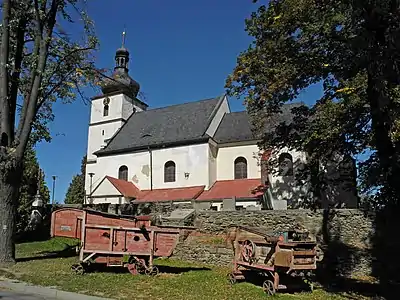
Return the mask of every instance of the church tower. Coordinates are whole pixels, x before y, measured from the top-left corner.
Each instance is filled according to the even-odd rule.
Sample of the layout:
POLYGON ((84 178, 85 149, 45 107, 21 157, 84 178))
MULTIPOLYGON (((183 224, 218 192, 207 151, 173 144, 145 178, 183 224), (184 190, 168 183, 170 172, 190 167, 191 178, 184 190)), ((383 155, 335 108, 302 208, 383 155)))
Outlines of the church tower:
MULTIPOLYGON (((90 194, 90 188, 87 174, 92 173, 96 174, 96 165, 97 157, 93 154, 97 151, 105 147, 107 143, 122 126, 133 113, 147 109, 147 104, 141 101, 137 98, 140 87, 139 83, 130 77, 128 72, 129 52, 125 47, 125 33, 124 31, 121 48, 117 49, 115 56, 115 66, 112 76, 104 78, 101 83, 102 94, 92 98, 91 105, 90 120, 88 134, 86 180, 86 193, 90 194)), ((93 183, 93 187, 98 179, 94 174, 93 183)))

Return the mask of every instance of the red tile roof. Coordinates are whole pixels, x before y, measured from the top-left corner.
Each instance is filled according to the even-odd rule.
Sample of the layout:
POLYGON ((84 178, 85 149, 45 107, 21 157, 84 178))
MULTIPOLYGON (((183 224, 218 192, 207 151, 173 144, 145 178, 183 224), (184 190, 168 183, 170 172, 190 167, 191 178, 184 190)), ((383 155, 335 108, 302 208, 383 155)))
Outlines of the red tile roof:
POLYGON ((169 201, 176 200, 174 201, 191 200, 197 198, 203 191, 206 186, 191 186, 193 187, 175 188, 162 189, 148 190, 143 190, 139 195, 136 200, 138 202, 146 202, 169 201))
POLYGON ((235 180, 230 180, 216 181, 213 185, 209 190, 203 192, 197 199, 201 201, 203 200, 224 199, 236 197, 237 199, 244 198, 255 198, 262 195, 262 192, 256 190, 261 184, 261 179, 237 179, 235 180))
POLYGON ((106 180, 107 178, 119 192, 125 197, 137 197, 140 193, 140 191, 132 182, 119 179, 111 177, 112 176, 106 176, 106 180))

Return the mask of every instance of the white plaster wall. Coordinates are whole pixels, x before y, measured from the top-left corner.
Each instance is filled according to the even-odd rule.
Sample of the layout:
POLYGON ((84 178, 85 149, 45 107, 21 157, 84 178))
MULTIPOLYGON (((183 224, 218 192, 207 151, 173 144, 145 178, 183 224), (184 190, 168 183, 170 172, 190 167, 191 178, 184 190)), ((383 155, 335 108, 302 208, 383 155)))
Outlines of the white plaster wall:
POLYGON ((209 164, 208 184, 209 185, 205 187, 208 189, 214 184, 217 179, 217 161, 218 151, 218 147, 216 143, 210 141, 209 146, 208 156, 209 164))
POLYGON ((259 151, 259 147, 256 144, 252 145, 244 145, 240 146, 236 145, 229 146, 219 147, 217 159, 217 180, 230 180, 234 179, 234 162, 236 158, 241 156, 246 158, 248 167, 247 174, 249 179, 254 178, 261 178, 261 172, 257 157, 256 157, 259 151))
MULTIPOLYGON (((194 145, 171 148, 161 149, 152 151, 153 159, 152 163, 153 167, 153 189, 170 188, 194 186, 204 185, 208 186, 208 171, 209 167, 208 162, 208 156, 209 146, 207 142, 204 144, 194 145), (174 161, 176 165, 176 182, 164 183, 164 164, 170 160, 174 161), (189 172, 189 178, 185 179, 185 172, 189 172)), ((139 152, 102 157, 98 157, 97 162, 93 164, 87 164, 86 173, 93 172, 93 189, 97 186, 102 179, 107 175, 118 178, 118 170, 120 166, 125 165, 128 167, 128 179, 134 183, 139 189, 144 190, 150 189, 150 156, 148 151, 139 152)), ((90 179, 88 175, 86 177, 86 193, 90 192, 90 179)))
POLYGON ((228 100, 226 96, 224 96, 223 100, 219 107, 217 111, 207 130, 206 129, 206 134, 207 134, 212 137, 213 137, 219 126, 225 114, 230 112, 230 110, 228 100))
POLYGON ((106 197, 92 198, 92 203, 95 204, 101 204, 105 203, 114 204, 122 204, 129 203, 129 200, 121 196, 122 197, 106 197))
POLYGON ((289 153, 292 157, 293 161, 293 176, 279 176, 276 171, 270 172, 269 176, 269 180, 272 188, 271 192, 275 200, 288 200, 288 205, 293 201, 297 201, 306 193, 307 189, 307 185, 300 185, 296 182, 295 178, 296 172, 306 161, 306 156, 304 152, 294 151, 289 150, 284 148, 276 154, 272 159, 277 160, 277 158, 280 154, 285 152, 289 153))
POLYGON ((193 145, 170 148, 162 149, 153 151, 153 189, 183 187, 204 185, 208 187, 208 156, 209 146, 207 142, 203 144, 193 145), (164 183, 164 164, 170 160, 174 161, 176 165, 176 182, 164 183), (185 179, 185 172, 189 173, 189 178, 185 179))
POLYGON ((136 105, 136 102, 127 96, 122 94, 110 96, 109 111, 109 116, 103 116, 103 103, 104 97, 102 98, 92 100, 91 105, 90 123, 88 131, 88 135, 87 156, 88 160, 96 160, 96 156, 92 154, 98 150, 105 144, 104 140, 110 139, 122 126, 124 123, 120 119, 127 120, 131 115, 134 109, 137 111, 142 111, 141 105, 136 105), (109 123, 104 123, 96 124, 96 123, 105 121, 109 123))
MULTIPOLYGON (((149 175, 150 175, 149 168, 149 153, 146 151, 133 153, 123 154, 110 156, 98 157, 96 164, 87 164, 86 173, 92 172, 96 175, 93 176, 93 189, 97 186, 102 179, 107 175, 118 179, 118 171, 120 166, 125 165, 128 167, 128 179, 132 181, 139 189, 148 189, 150 184, 149 175)), ((86 192, 89 193, 90 179, 88 175, 86 177, 86 192)))
POLYGON ((109 106, 109 112, 108 116, 103 116, 103 101, 105 97, 92 100, 91 104, 91 108, 90 123, 95 123, 99 122, 108 121, 118 118, 122 118, 127 119, 132 113, 134 106, 138 112, 142 110, 139 106, 135 105, 133 100, 127 96, 122 94, 117 95, 109 96, 110 101, 109 106))
POLYGON ((133 100, 129 97, 125 95, 122 95, 123 99, 122 104, 122 118, 126 119, 130 117, 133 112, 133 108, 137 112, 143 111, 143 106, 135 101, 136 100, 133 100))
POLYGON ((105 140, 110 139, 114 134, 118 130, 122 127, 123 123, 122 121, 114 121, 114 122, 102 124, 97 124, 89 126, 88 138, 87 155, 87 160, 96 160, 96 156, 92 154, 101 149, 102 146, 105 145, 105 140))
POLYGON ((98 187, 96 186, 92 193, 92 196, 96 196, 109 195, 107 196, 121 195, 121 194, 114 186, 109 180, 105 179, 98 187))

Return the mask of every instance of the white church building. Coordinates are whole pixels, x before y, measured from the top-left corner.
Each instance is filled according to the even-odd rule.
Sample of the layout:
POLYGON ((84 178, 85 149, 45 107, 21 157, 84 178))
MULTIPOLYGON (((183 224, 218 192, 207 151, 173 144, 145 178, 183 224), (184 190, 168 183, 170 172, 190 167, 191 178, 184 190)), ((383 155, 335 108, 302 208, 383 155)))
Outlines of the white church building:
MULTIPOLYGON (((102 203, 116 204, 171 201, 175 203, 193 202, 200 203, 206 208, 220 210, 224 200, 234 198, 238 209, 250 206, 260 209, 263 193, 256 190, 263 184, 261 180, 260 152, 256 140, 251 132, 249 118, 245 111, 231 112, 228 99, 224 94, 213 98, 153 109, 137 98, 140 85, 128 75, 129 52, 123 47, 117 50, 115 58, 116 64, 112 78, 105 79, 102 84, 102 95, 92 97, 87 149, 86 181, 85 186, 87 202, 95 204, 102 203)), ((301 161, 305 159, 302 153, 288 151, 280 154, 285 161, 289 163, 285 174, 267 175, 274 197, 279 200, 291 200, 295 194, 293 161, 301 161)), ((284 108, 279 121, 290 121, 291 115, 289 107, 284 108)))

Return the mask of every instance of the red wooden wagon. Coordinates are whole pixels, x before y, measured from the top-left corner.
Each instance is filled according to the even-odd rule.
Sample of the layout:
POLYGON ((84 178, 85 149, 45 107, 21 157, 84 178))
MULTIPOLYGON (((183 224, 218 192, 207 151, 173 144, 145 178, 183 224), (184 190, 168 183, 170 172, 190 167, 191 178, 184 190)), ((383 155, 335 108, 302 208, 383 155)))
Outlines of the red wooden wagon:
POLYGON ((234 226, 229 234, 229 239, 233 242, 234 252, 234 264, 233 271, 227 276, 232 285, 239 280, 245 280, 245 272, 250 271, 257 272, 263 276, 263 289, 269 295, 273 295, 276 291, 287 288, 287 286, 279 283, 282 277, 299 277, 306 279, 312 276, 312 272, 317 268, 317 262, 322 260, 322 253, 316 243, 308 238, 306 234, 297 231, 290 231, 277 234, 267 234, 258 229, 241 226, 234 226))
POLYGON ((104 264, 108 266, 122 266, 127 267, 132 274, 144 274, 153 275, 158 273, 158 269, 153 264, 154 257, 168 257, 172 255, 173 251, 179 240, 179 237, 187 231, 193 230, 193 228, 187 227, 163 226, 152 226, 150 216, 123 216, 100 212, 92 210, 83 210, 72 208, 65 208, 57 210, 52 213, 51 236, 76 238, 80 240, 79 253, 80 264, 73 265, 72 268, 77 274, 82 274, 86 271, 89 264, 96 263, 104 264))

